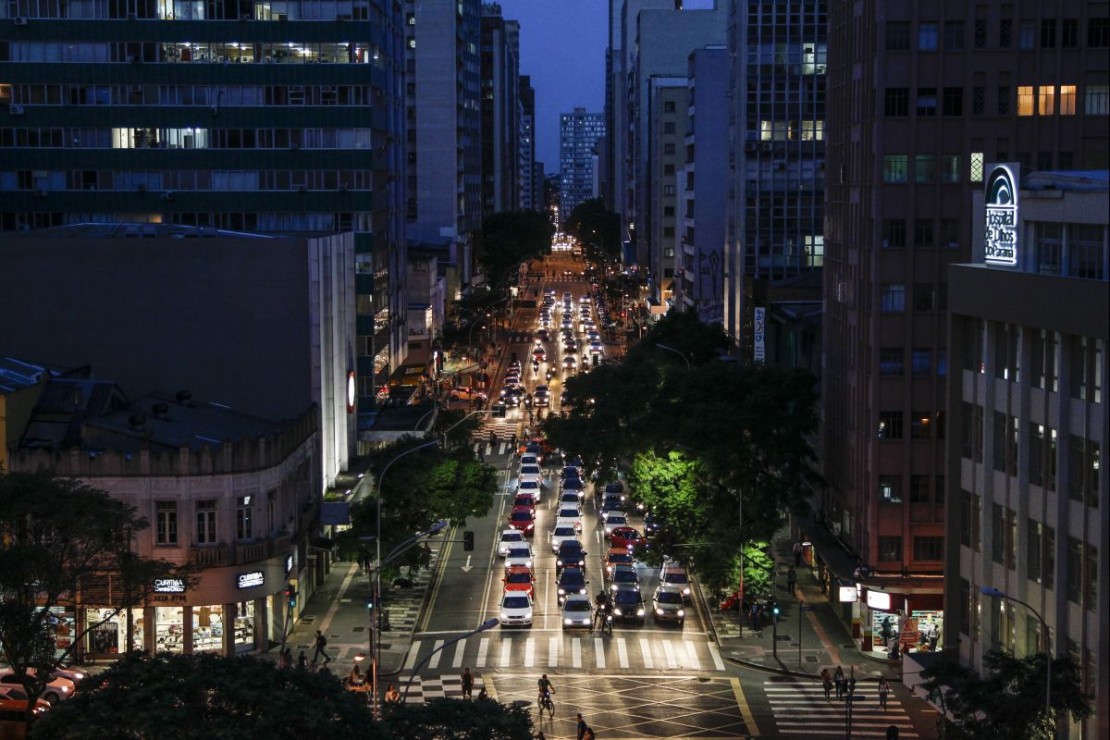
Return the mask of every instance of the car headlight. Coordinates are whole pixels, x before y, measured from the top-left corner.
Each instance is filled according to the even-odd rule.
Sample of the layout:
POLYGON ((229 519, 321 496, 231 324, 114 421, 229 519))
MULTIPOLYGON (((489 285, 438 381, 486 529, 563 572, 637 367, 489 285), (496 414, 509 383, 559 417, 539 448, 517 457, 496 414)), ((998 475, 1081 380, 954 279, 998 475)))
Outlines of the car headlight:
POLYGON ((683 590, 684 597, 685 596, 689 596, 690 594, 690 588, 686 586, 683 590))
POLYGON ((619 607, 614 607, 613 610, 613 614, 616 616, 622 616, 622 609, 619 607))
POLYGON ((644 616, 645 612, 646 611, 642 608, 637 609, 637 616, 641 616, 640 617, 644 616))
POLYGON ((566 593, 564 588, 559 588, 558 590, 558 594, 561 595, 565 595, 565 593, 566 593))
POLYGON ((509 619, 509 615, 505 613, 500 614, 500 618, 502 621, 506 621, 509 619))
POLYGON ((573 620, 570 618, 565 618, 564 621, 564 625, 571 625, 573 620))
POLYGON ((664 610, 661 608, 656 608, 655 613, 660 616, 664 615, 664 610))
POLYGON ((561 567, 563 566, 563 562, 561 559, 557 559, 557 566, 561 567))
POLYGON ((680 609, 677 611, 677 615, 680 617, 684 617, 684 609, 680 609))

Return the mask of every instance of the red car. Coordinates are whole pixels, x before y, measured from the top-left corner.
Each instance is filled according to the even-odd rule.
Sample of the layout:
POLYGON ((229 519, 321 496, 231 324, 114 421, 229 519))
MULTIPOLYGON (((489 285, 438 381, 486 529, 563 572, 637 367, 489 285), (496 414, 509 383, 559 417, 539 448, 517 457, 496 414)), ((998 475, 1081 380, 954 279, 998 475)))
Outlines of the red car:
POLYGON ((532 536, 534 533, 535 521, 535 510, 534 506, 522 506, 513 508, 508 518, 508 525, 513 528, 521 531, 527 536, 532 536))
POLYGON ((525 566, 513 566, 507 569, 506 574, 503 580, 505 592, 516 591, 526 592, 529 597, 534 599, 534 578, 530 569, 525 566))
POLYGON ((529 493, 518 493, 515 498, 513 504, 513 509, 524 507, 530 507, 534 512, 536 505, 536 497, 529 493))
POLYGON ((610 536, 610 546, 616 548, 624 548, 631 550, 641 549, 647 544, 647 540, 637 529, 630 527, 616 527, 612 532, 610 536))

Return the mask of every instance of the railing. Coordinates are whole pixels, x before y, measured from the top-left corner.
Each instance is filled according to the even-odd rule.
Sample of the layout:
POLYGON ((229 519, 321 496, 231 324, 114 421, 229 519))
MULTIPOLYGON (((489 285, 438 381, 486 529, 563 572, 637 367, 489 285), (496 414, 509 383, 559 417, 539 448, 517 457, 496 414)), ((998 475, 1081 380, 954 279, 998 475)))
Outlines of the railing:
POLYGON ((232 544, 222 543, 211 545, 195 546, 190 549, 190 563, 205 567, 216 567, 246 564, 285 554, 289 551, 292 536, 286 532, 278 535, 247 542, 237 542, 232 544))

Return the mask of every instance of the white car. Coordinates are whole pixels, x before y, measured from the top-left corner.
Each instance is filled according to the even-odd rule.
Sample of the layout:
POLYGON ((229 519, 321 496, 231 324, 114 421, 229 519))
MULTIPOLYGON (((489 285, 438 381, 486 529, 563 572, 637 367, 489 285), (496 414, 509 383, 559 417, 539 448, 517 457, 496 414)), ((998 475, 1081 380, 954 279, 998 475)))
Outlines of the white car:
POLYGON ((556 526, 552 531, 550 537, 552 552, 557 553, 562 542, 564 541, 577 539, 578 533, 573 525, 556 526))
POLYGON ((558 511, 555 526, 557 528, 561 526, 570 526, 579 532, 582 530, 583 524, 582 515, 578 507, 561 507, 558 511))
POLYGON ((533 496, 538 504, 541 499, 541 486, 539 482, 535 480, 518 480, 516 494, 527 494, 533 496))
POLYGON ((501 604, 499 619, 501 626, 531 626, 533 619, 533 603, 531 598, 525 593, 514 591, 504 592, 501 604))
POLYGON ((566 597, 562 612, 564 629, 580 627, 593 629, 593 605, 589 596, 582 594, 571 594, 566 597))
MULTIPOLYGON (((69 679, 58 677, 52 677, 39 698, 43 699, 52 705, 72 697, 75 690, 75 683, 69 679)), ((21 678, 10 668, 0 669, 0 687, 9 687, 19 690, 24 690, 21 678)), ((34 676, 34 669, 28 668, 28 674, 34 676)))
POLYGON ((629 526, 627 517, 625 516, 623 512, 613 511, 605 518, 604 526, 606 536, 609 536, 615 528, 629 526))
POLYGON ((505 557, 505 569, 515 566, 524 566, 530 568, 533 566, 533 554, 530 546, 526 543, 521 543, 510 546, 505 557))
POLYGON ((580 491, 570 490, 564 490, 560 495, 559 501, 557 505, 559 509, 576 507, 581 514, 581 507, 582 499, 579 495, 580 491))
POLYGON ((506 557, 512 545, 526 544, 523 532, 516 529, 503 529, 498 546, 498 555, 503 558, 506 557))
POLYGON ((520 461, 520 465, 522 468, 526 466, 540 466, 540 461, 538 456, 533 453, 525 453, 521 455, 520 461))
POLYGON ((542 469, 537 465, 526 465, 521 467, 518 476, 518 482, 529 481, 535 481, 542 486, 543 478, 542 469))

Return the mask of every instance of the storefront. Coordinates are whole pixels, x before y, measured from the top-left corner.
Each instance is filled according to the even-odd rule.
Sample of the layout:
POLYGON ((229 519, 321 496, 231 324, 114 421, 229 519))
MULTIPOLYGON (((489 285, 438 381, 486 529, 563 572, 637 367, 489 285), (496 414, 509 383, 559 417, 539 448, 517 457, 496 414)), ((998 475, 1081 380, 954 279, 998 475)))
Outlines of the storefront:
POLYGON ((941 595, 928 593, 895 593, 869 588, 866 593, 865 629, 861 647, 877 656, 894 659, 901 653, 931 652, 937 650, 942 643, 944 618, 941 595))

